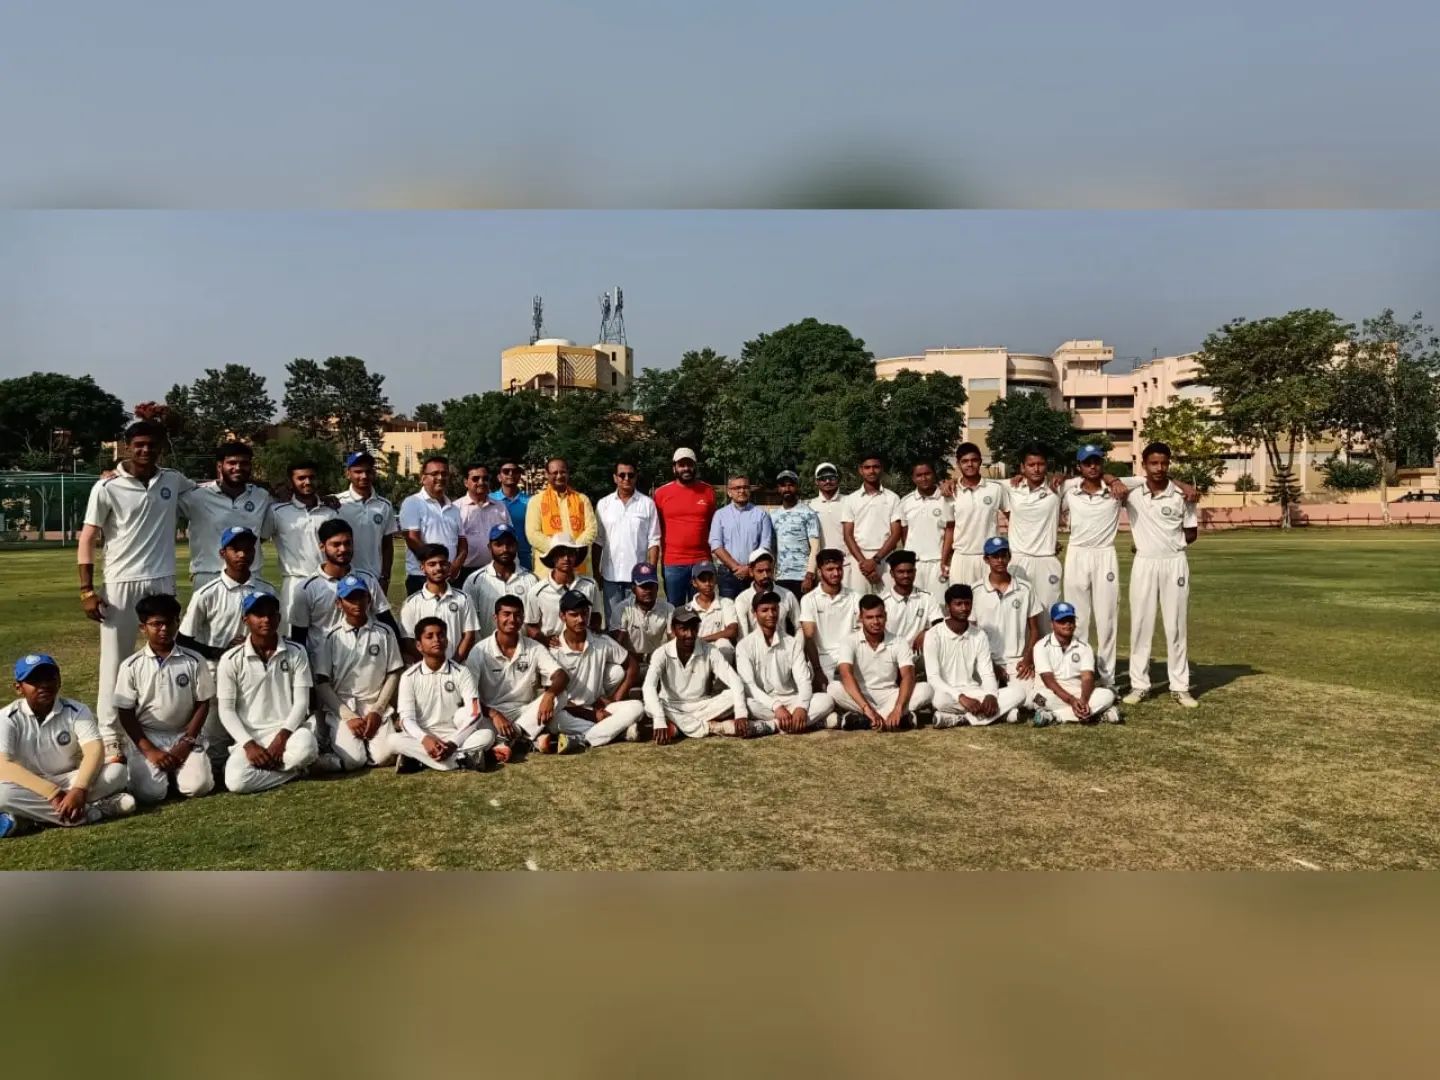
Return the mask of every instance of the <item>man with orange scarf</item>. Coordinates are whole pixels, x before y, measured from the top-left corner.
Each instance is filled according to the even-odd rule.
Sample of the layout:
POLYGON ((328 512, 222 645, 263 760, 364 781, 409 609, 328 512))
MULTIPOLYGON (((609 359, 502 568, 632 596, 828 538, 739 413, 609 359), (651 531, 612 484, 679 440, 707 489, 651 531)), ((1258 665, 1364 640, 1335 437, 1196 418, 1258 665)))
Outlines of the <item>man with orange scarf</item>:
POLYGON ((591 575, 589 552, 597 534, 597 521, 591 499, 570 487, 568 462, 556 456, 547 462, 546 469, 548 484, 539 494, 531 497, 527 507, 525 532, 534 553, 534 567, 538 576, 548 572, 542 561, 556 536, 567 536, 585 555, 585 559, 574 568, 577 574, 591 575))

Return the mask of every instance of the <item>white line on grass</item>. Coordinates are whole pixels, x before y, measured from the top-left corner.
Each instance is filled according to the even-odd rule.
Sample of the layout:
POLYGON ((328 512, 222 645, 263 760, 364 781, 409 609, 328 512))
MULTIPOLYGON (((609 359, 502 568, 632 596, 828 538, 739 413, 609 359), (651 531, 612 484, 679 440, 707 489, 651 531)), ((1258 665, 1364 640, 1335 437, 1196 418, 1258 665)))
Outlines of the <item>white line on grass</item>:
POLYGON ((1289 860, 1307 870, 1318 871, 1322 869, 1321 867, 1312 862, 1292 856, 1289 860))
POLYGON ((1091 786, 1090 791, 1094 793, 1104 794, 1108 794, 1108 790, 1097 786, 1091 786))

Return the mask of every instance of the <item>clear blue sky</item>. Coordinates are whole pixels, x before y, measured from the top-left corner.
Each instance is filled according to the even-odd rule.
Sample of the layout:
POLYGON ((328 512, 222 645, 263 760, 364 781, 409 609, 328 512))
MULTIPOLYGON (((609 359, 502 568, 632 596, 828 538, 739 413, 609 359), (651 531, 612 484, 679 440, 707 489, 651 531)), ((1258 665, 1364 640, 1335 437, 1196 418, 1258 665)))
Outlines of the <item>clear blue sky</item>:
POLYGON ((735 356, 744 340, 806 316, 844 323, 880 357, 942 344, 994 344, 1047 353, 1066 338, 1104 338, 1122 356, 1187 351, 1223 321, 1321 305, 1355 321, 1390 305, 1404 316, 1418 309, 1440 323, 1440 212, 820 212, 816 211, 252 212, 0 212, 0 377, 42 369, 93 375, 128 404, 156 398, 205 367, 243 362, 268 377, 276 401, 282 397, 284 363, 297 356, 359 355, 384 375, 395 407, 498 387, 499 351, 528 338, 531 295, 545 296, 547 333, 592 342, 598 329, 597 294, 618 283, 625 289, 628 327, 638 366, 672 367, 685 349, 710 346, 735 356))

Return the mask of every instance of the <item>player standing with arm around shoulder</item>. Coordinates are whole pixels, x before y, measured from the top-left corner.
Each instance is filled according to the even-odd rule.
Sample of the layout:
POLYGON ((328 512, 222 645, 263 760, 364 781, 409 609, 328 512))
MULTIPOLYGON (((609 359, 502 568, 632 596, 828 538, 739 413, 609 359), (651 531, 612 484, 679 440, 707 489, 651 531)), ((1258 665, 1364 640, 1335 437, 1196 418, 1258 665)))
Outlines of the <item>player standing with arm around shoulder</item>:
POLYGON ((956 449, 957 465, 960 476, 954 483, 951 498, 954 517, 953 544, 949 578, 950 583, 976 585, 989 573, 983 557, 984 542, 998 533, 998 516, 1010 508, 1009 485, 981 476, 983 456, 975 443, 963 443, 956 449))
POLYGON ((1102 686, 1114 688, 1119 594, 1119 572, 1115 543, 1123 500, 1115 497, 1104 473, 1104 453, 1097 445, 1084 445, 1076 452, 1080 476, 1066 481, 1061 491, 1062 509, 1069 523, 1069 539, 1065 552, 1064 595, 1076 612, 1076 635, 1082 643, 1088 640, 1092 612, 1096 628, 1095 673, 1102 686))
POLYGON ((937 603, 949 579, 951 561, 954 549, 955 518, 953 501, 939 491, 934 467, 929 462, 920 462, 911 469, 914 489, 900 500, 900 510, 902 517, 900 547, 913 552, 915 557, 915 587, 936 597, 937 603))

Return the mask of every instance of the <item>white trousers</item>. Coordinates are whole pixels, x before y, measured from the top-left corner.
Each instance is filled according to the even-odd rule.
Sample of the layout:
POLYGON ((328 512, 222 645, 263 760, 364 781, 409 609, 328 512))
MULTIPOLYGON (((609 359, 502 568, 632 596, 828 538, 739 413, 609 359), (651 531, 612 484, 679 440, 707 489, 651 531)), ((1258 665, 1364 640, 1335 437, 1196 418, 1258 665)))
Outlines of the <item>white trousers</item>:
MULTIPOLYGON (((835 703, 829 694, 821 692, 796 695, 774 695, 774 701, 789 708, 805 707, 809 720, 807 730, 816 730, 825 726, 825 719, 835 712, 835 703)), ((758 722, 778 723, 774 715, 773 707, 769 707, 752 698, 747 698, 746 704, 749 717, 758 722)))
MULTIPOLYGON (((1080 722, 1073 709, 1042 686, 1036 692, 1037 701, 1045 708, 1053 712, 1059 722, 1072 723, 1080 722)), ((1089 703, 1092 719, 1096 719, 1116 701, 1114 690, 1096 685, 1092 691, 1089 703)))
POLYGON ((1058 557, 1029 555, 1016 552, 1011 555, 1010 571, 1013 575, 1027 582, 1042 608, 1039 619, 1041 635, 1048 634, 1050 626, 1049 611, 1051 606, 1060 600, 1062 589, 1062 567, 1058 557))
POLYGON ((669 720, 686 738, 703 738, 709 733, 709 722, 734 718, 735 714, 733 696, 728 691, 694 700, 679 700, 661 695, 659 700, 661 716, 651 715, 650 720, 657 728, 669 720))
POLYGON ((973 586, 987 576, 989 571, 981 553, 965 553, 958 551, 952 552, 950 580, 948 584, 967 584, 973 586))
MULTIPOLYGON (((539 718, 540 696, 518 710, 509 706, 500 710, 514 726, 533 742, 543 730, 553 733, 581 735, 591 724, 565 711, 563 707, 564 698, 562 694, 557 701, 557 707, 548 725, 542 725, 539 718)), ((487 719, 486 725, 494 729, 487 719)))
POLYGON ((934 704, 937 726, 948 727, 964 723, 973 726, 986 726, 997 722, 1012 721, 1019 718, 1011 715, 1024 703, 1025 691, 1023 686, 1012 683, 998 689, 995 695, 998 707, 995 715, 984 717, 967 711, 959 705, 960 695, 982 702, 987 693, 982 686, 959 687, 955 692, 943 687, 934 687, 934 704))
MULTIPOLYGON (((18 784, 3 781, 0 785, 0 812, 8 812, 14 816, 49 825, 64 825, 50 801, 18 784)), ((123 763, 104 764, 87 793, 88 799, 84 821, 74 824, 91 824, 101 819, 100 810, 94 806, 95 802, 124 790, 129 775, 123 763)), ((63 789, 68 790, 75 777, 75 770, 45 777, 63 789)))
POLYGON ((645 718, 644 702, 631 699, 614 702, 608 706, 606 719, 591 724, 583 718, 566 713, 580 730, 576 730, 563 724, 560 729, 567 734, 578 735, 591 747, 598 747, 622 737, 631 726, 645 718))
POLYGON ((1007 676, 1007 681, 1002 689, 1013 687, 1021 693, 1021 707, 1031 708, 1032 706, 1036 682, 1033 677, 1029 679, 1022 679, 1018 674, 1019 658, 1006 658, 1001 664, 1007 676))
POLYGON ((302 577, 287 576, 282 579, 280 592, 281 636, 289 638, 293 629, 293 622, 292 615, 294 606, 298 601, 302 585, 306 579, 302 577))
POLYGON ((1189 586, 1188 560, 1183 552, 1164 557, 1135 557, 1130 582, 1130 683, 1133 691, 1147 692, 1150 688, 1149 661, 1157 601, 1162 612, 1165 631, 1168 681, 1170 692, 1188 691, 1190 686, 1187 630, 1189 586))
POLYGON ((1117 557, 1114 546, 1100 547, 1068 547, 1066 553, 1064 575, 1064 597, 1076 610, 1076 635, 1079 640, 1088 642, 1092 613, 1095 621, 1097 680, 1104 686, 1114 686, 1120 583, 1117 557))
POLYGON ((948 580, 942 581, 940 574, 940 562, 938 558, 917 560, 916 567, 915 587, 921 590, 926 591, 936 598, 937 602, 944 606, 943 593, 950 583, 948 580))
POLYGON ((175 578, 167 577, 139 581, 107 582, 97 590, 106 606, 100 626, 100 649, 96 716, 107 756, 112 756, 120 751, 124 739, 113 697, 120 664, 135 651, 140 622, 135 612, 135 604, 144 597, 165 593, 175 595, 175 578))
POLYGON ((359 738, 338 714, 326 710, 322 715, 333 750, 339 757, 346 771, 355 771, 371 765, 382 766, 392 762, 395 756, 395 741, 399 733, 395 728, 393 710, 387 710, 377 731, 369 741, 359 738))
MULTIPOLYGON (((129 788, 139 802, 156 803, 163 801, 167 795, 169 774, 156 768, 127 740, 127 757, 129 788)), ((215 786, 211 761, 206 752, 206 741, 203 736, 192 748, 184 763, 175 773, 176 788, 182 797, 197 797, 210 793, 215 786)), ((159 732, 145 731, 146 738, 158 748, 167 750, 179 740, 181 732, 159 732)))
MULTIPOLYGON (((454 771, 459 767, 457 759, 460 754, 477 755, 491 747, 495 741, 495 732, 485 725, 480 725, 463 734, 457 742, 457 752, 440 761, 433 759, 425 748, 422 741, 403 731, 395 735, 392 741, 394 752, 410 758, 432 769, 439 771, 454 771)), ((463 706, 455 712, 456 734, 463 731, 471 725, 471 714, 468 706, 463 706)))
MULTIPOLYGON (((876 688, 861 686, 862 690, 868 697, 874 708, 883 715, 888 713, 894 708, 898 698, 899 686, 876 688)), ((848 694, 840 680, 836 679, 829 684, 828 694, 836 708, 846 711, 863 712, 863 707, 848 694)), ((907 710, 913 712, 933 705, 934 689, 929 683, 916 683, 907 710)))
MULTIPOLYGON (((245 754, 243 744, 232 745, 225 767, 226 790, 234 794, 258 793, 275 788, 301 776, 306 769, 315 762, 318 755, 318 745, 314 734, 307 726, 300 726, 289 736, 282 760, 282 768, 278 770, 259 769, 251 765, 245 754)), ((256 741, 267 746, 279 729, 258 737, 256 741)))
POLYGON ((877 567, 880 577, 879 583, 873 583, 862 574, 857 563, 852 559, 847 558, 845 568, 845 584, 861 595, 870 594, 879 595, 886 589, 889 579, 888 568, 882 561, 877 567))

